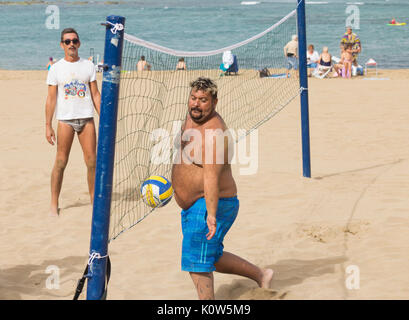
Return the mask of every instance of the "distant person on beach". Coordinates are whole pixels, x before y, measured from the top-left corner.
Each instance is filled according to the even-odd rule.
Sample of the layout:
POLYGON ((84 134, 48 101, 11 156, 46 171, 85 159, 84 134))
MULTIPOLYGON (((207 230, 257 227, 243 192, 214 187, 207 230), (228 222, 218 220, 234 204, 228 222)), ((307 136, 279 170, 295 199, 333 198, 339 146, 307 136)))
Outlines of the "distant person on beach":
POLYGON ((183 57, 181 57, 181 59, 180 57, 176 66, 176 70, 187 70, 186 64, 183 57))
MULTIPOLYGON (((315 50, 314 49, 314 45, 310 44, 308 47, 307 54, 307 68, 310 69, 315 69, 318 65, 319 60, 320 56, 318 52, 315 50)), ((308 76, 311 76, 311 72, 309 69, 308 76)))
POLYGON ((341 57, 341 59, 340 63, 343 65, 341 75, 342 73, 342 77, 347 78, 351 78, 352 73, 353 55, 353 44, 349 43, 345 45, 345 48, 341 57))
POLYGON ((322 50, 322 52, 319 57, 319 62, 318 62, 320 66, 330 67, 332 64, 332 57, 328 50, 328 47, 324 46, 322 50))
POLYGON ((198 78, 190 84, 191 89, 188 99, 187 116, 181 128, 180 140, 176 141, 177 151, 176 159, 181 159, 174 163, 172 170, 172 183, 177 204, 183 209, 181 213, 183 239, 181 264, 183 271, 189 272, 198 294, 198 298, 202 300, 215 300, 213 272, 241 275, 254 280, 260 288, 269 288, 273 274, 273 270, 260 268, 238 256, 224 250, 223 241, 225 236, 233 224, 239 211, 239 201, 237 197, 237 188, 231 170, 232 145, 233 141, 224 135, 229 132, 224 121, 216 111, 217 99, 217 85, 209 78, 198 78), (214 131, 215 135, 207 134, 214 131))
POLYGON ((54 63, 53 57, 49 57, 49 60, 46 66, 47 70, 50 70, 51 67, 54 63))
POLYGON ((51 215, 58 216, 59 212, 59 197, 62 185, 64 171, 66 167, 75 133, 77 133, 87 169, 87 180, 91 203, 93 203, 96 160, 96 133, 93 117, 95 108, 99 116, 101 97, 97 85, 95 67, 89 60, 80 58, 78 52, 81 43, 77 32, 72 27, 62 30, 60 46, 64 51, 65 57, 51 66, 47 76, 48 92, 46 103, 46 139, 52 145, 57 144, 57 153, 51 176, 51 215), (54 111, 58 124, 56 136, 52 126, 54 111))
POLYGON ((348 26, 346 32, 342 38, 340 44, 341 47, 346 45, 347 44, 352 44, 353 65, 358 66, 358 62, 357 61, 358 55, 361 51, 362 47, 361 48, 361 43, 359 38, 356 34, 352 32, 352 27, 348 26))
POLYGON ((151 70, 151 65, 146 61, 145 56, 142 55, 137 63, 137 71, 151 70))
POLYGON ((297 35, 292 35, 292 40, 287 43, 284 48, 284 54, 287 59, 287 71, 286 76, 288 79, 289 71, 292 69, 297 70, 298 68, 298 62, 297 58, 298 48, 298 39, 297 35))
POLYGON ((334 72, 332 76, 335 77, 341 76, 342 75, 342 71, 343 65, 342 60, 343 54, 345 50, 344 46, 341 46, 340 51, 340 60, 337 62, 333 64, 333 70, 334 72))

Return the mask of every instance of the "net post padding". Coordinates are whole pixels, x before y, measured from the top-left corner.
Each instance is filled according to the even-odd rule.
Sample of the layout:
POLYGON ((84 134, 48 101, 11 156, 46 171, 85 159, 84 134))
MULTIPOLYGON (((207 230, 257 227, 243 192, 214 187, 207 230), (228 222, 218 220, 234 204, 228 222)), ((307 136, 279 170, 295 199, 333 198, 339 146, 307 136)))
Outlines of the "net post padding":
POLYGON ((107 268, 108 248, 110 217, 110 210, 112 191, 112 184, 114 172, 114 164, 115 142, 117 123, 118 95, 119 93, 120 71, 122 58, 123 38, 125 18, 118 16, 107 16, 104 55, 104 62, 105 66, 102 83, 100 115, 99 134, 97 153, 93 210, 91 234, 90 247, 90 256, 94 257, 89 262, 89 271, 87 287, 87 300, 99 300, 105 297, 106 282, 105 281, 107 268))

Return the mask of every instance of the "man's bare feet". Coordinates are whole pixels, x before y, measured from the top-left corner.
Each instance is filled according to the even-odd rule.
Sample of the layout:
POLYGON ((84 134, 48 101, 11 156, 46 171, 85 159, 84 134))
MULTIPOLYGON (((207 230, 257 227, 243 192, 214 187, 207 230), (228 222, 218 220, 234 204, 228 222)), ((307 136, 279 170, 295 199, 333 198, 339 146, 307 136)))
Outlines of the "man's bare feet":
POLYGON ((264 269, 262 270, 263 274, 261 281, 261 283, 259 283, 259 287, 265 289, 269 289, 271 285, 272 280, 274 271, 271 269, 264 269))
POLYGON ((59 215, 59 211, 61 210, 57 207, 51 207, 50 209, 50 213, 49 215, 53 217, 58 217, 59 215))

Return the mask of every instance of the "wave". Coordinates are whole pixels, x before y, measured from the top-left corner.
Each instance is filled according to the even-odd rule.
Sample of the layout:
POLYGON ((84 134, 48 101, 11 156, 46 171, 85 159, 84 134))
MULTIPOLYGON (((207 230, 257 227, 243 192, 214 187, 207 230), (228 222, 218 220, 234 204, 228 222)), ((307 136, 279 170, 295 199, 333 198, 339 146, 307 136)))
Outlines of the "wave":
POLYGON ((241 5, 256 5, 261 3, 258 1, 243 1, 242 0, 241 5))
POLYGON ((345 4, 352 5, 363 5, 366 3, 364 2, 348 2, 345 4))
POLYGON ((315 5, 329 4, 327 3, 329 2, 325 2, 311 1, 307 1, 306 4, 315 5))

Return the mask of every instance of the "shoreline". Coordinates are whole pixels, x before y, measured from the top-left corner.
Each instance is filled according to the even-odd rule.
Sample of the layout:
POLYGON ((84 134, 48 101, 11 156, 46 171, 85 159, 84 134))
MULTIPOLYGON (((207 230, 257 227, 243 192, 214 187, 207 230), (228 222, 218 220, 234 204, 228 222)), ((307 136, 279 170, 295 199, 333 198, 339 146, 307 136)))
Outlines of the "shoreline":
MULTIPOLYGON (((48 71, 46 70, 8 70, 0 69, 0 81, 9 80, 46 80, 48 71)), ((377 68, 378 74, 376 77, 375 69, 370 68, 367 75, 352 77, 352 80, 358 80, 366 78, 389 78, 389 80, 400 80, 409 79, 409 68, 395 69, 383 69, 377 68)), ((97 80, 102 80, 102 73, 97 73, 97 80)), ((334 80, 339 79, 346 80, 348 79, 336 78, 331 78, 322 80, 334 80)), ((314 78, 310 77, 309 80, 314 78)))

